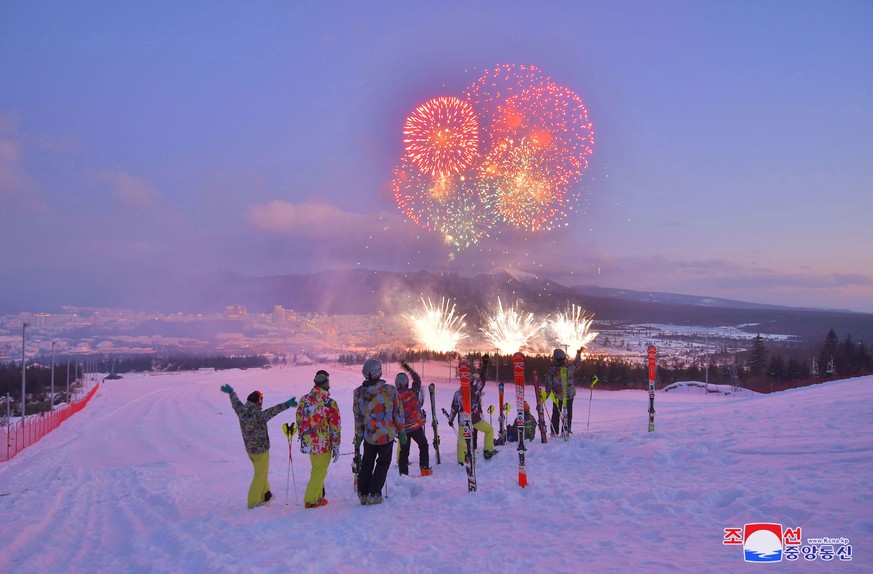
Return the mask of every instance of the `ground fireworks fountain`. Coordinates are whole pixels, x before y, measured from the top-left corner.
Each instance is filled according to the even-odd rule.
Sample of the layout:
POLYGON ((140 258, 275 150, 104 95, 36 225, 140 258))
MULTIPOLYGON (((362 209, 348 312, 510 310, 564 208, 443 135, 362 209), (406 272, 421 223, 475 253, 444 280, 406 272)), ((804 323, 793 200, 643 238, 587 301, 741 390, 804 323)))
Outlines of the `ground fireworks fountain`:
POLYGON ((524 348, 528 342, 544 325, 545 321, 537 322, 533 313, 526 313, 520 309, 520 302, 516 302, 513 306, 505 308, 498 297, 496 306, 491 306, 488 312, 481 313, 483 325, 480 329, 488 342, 502 354, 512 354, 524 348))
POLYGON ((589 332, 593 319, 593 315, 588 315, 584 309, 572 303, 565 312, 559 312, 554 319, 549 320, 549 325, 555 336, 556 346, 564 348, 574 352, 578 349, 585 347, 600 334, 589 332))
POLYGON ((439 305, 434 305, 430 298, 421 298, 422 306, 420 310, 404 316, 410 323, 416 343, 423 349, 446 353, 455 351, 459 343, 468 337, 463 331, 466 326, 464 319, 467 315, 457 315, 455 305, 445 298, 441 298, 439 305))

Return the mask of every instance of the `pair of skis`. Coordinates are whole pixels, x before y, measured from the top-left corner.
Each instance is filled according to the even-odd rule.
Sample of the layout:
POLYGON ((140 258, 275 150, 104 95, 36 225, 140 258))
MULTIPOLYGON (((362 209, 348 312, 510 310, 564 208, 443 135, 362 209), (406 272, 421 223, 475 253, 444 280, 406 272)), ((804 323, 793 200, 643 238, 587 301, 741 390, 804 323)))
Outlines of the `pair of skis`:
POLYGON ((431 382, 428 386, 432 416, 433 440, 433 446, 435 451, 436 463, 441 465, 440 450, 439 452, 440 440, 438 430, 438 420, 435 403, 435 384, 431 382))
POLYGON ((648 368, 649 411, 649 417, 648 432, 654 432, 655 428, 655 411, 654 407, 655 393, 655 383, 657 364, 657 352, 656 347, 650 345, 647 350, 648 368))
POLYGON ((516 390, 516 396, 517 418, 516 423, 517 427, 518 443, 517 450, 519 458, 518 481, 520 487, 524 489, 527 485, 525 458, 526 447, 524 443, 525 435, 524 396, 524 364, 525 356, 520 352, 516 352, 513 357, 514 378, 516 390))
POLYGON ((461 361, 458 368, 461 384, 463 436, 465 444, 464 464, 467 476, 468 493, 477 491, 477 483, 475 469, 475 459, 473 451, 472 415, 471 411, 472 405, 471 380, 471 373, 469 363, 461 361))
POLYGON ((499 427, 497 439, 494 441, 496 445, 505 445, 507 436, 506 421, 506 417, 504 413, 504 385, 501 381, 498 385, 499 404, 500 412, 498 418, 498 423, 499 427))

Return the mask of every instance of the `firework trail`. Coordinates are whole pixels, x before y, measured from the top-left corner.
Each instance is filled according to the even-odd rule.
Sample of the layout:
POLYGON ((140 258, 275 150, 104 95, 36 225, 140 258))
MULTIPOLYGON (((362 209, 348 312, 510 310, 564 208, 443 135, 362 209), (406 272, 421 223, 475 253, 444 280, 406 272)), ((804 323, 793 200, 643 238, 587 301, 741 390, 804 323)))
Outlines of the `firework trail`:
POLYGON ((426 300, 422 296, 421 301, 422 305, 421 310, 404 317, 408 320, 417 344, 424 349, 445 353, 455 351, 458 344, 468 336, 462 331, 466 326, 464 319, 467 315, 455 315, 456 306, 443 297, 438 305, 434 305, 430 298, 426 300))
POLYGON ((556 318, 549 321, 549 325, 555 336, 556 346, 565 348, 573 352, 580 348, 584 348, 600 334, 589 332, 593 319, 593 314, 589 316, 584 309, 572 303, 566 311, 557 313, 556 318))
POLYGON ((537 323, 533 313, 525 313, 520 308, 519 300, 511 307, 504 308, 500 299, 498 297, 496 306, 491 306, 488 312, 482 314, 483 325, 480 329, 488 342, 502 354, 512 354, 524 348, 532 337, 544 326, 544 322, 537 323))

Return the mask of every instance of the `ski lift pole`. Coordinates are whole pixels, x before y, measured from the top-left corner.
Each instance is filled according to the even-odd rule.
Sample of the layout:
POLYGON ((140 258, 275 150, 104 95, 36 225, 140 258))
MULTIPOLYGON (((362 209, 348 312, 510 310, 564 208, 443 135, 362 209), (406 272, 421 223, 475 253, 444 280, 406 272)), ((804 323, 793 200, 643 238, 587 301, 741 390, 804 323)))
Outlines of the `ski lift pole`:
POLYGON ((589 406, 588 415, 588 420, 586 426, 586 435, 588 435, 590 427, 590 421, 591 407, 593 396, 593 389, 596 384, 599 380, 596 374, 592 376, 590 388, 589 406))

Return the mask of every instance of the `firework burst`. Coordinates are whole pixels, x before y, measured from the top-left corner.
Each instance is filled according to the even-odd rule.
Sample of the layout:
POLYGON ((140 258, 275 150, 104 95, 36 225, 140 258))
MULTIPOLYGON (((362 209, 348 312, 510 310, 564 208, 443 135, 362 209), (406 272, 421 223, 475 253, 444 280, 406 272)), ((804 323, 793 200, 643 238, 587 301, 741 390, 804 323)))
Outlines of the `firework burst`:
POLYGON ((551 79, 535 66, 504 64, 485 70, 475 82, 464 90, 464 95, 480 115, 480 124, 489 142, 495 140, 491 131, 492 125, 521 125, 524 115, 511 106, 506 105, 507 101, 526 90, 551 84, 551 79))
POLYGON ((407 163, 396 168, 392 188, 400 211, 416 223, 427 229, 439 232, 445 243, 460 251, 477 243, 488 236, 495 220, 495 212, 490 204, 493 200, 483 183, 474 176, 463 174, 444 175, 432 178, 418 171, 407 163))
POLYGON ((434 305, 430 298, 421 298, 421 309, 403 317, 408 320, 417 344, 424 349, 445 353, 455 351, 458 344, 468 336, 462 332, 466 325, 464 319, 467 315, 456 315, 456 305, 450 303, 447 299, 441 298, 439 305, 434 305))
POLYGON ((562 190, 554 185, 550 167, 537 152, 536 147, 529 142, 522 142, 517 145, 513 142, 506 142, 497 147, 495 151, 486 158, 480 172, 480 178, 490 195, 489 202, 494 206, 495 216, 513 227, 535 231, 554 229, 570 208, 570 199, 562 190))
POLYGON ((488 312, 482 313, 482 319, 483 325, 480 329, 486 339, 492 346, 496 347, 501 354, 511 354, 525 348, 531 338, 544 326, 544 322, 536 322, 534 314, 523 312, 520 307, 521 303, 517 301, 513 306, 504 308, 501 299, 497 298, 497 304, 490 307, 488 312))
POLYGON ((567 216, 578 203, 581 194, 573 188, 588 167, 588 158, 593 150, 593 128, 582 100, 575 92, 554 82, 537 67, 509 64, 487 69, 464 92, 464 100, 452 97, 433 98, 420 106, 406 119, 403 130, 405 154, 394 173, 392 188, 399 210, 426 230, 438 232, 446 244, 460 251, 500 234, 508 228, 531 232, 548 231, 566 225, 567 216))
POLYGON ((589 316, 584 309, 572 303, 565 312, 558 312, 555 319, 549 321, 550 328, 554 333, 557 346, 566 348, 574 351, 585 347, 597 337, 599 333, 588 332, 593 322, 593 314, 589 316))
POLYGON ((406 120, 403 129, 405 151, 412 163, 424 173, 434 178, 458 173, 467 168, 478 154, 479 134, 478 122, 472 106, 467 102, 454 97, 440 97, 428 101, 416 108, 406 120))

